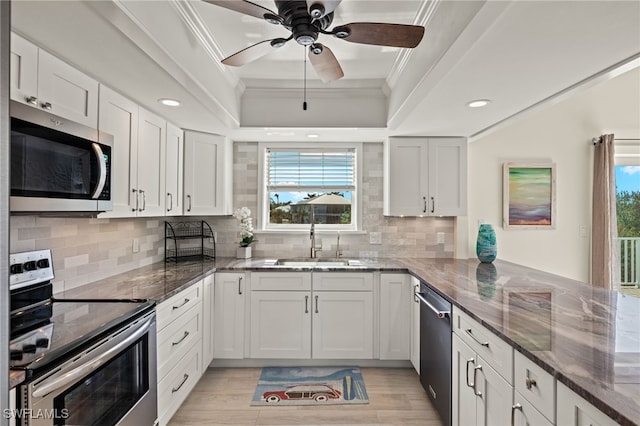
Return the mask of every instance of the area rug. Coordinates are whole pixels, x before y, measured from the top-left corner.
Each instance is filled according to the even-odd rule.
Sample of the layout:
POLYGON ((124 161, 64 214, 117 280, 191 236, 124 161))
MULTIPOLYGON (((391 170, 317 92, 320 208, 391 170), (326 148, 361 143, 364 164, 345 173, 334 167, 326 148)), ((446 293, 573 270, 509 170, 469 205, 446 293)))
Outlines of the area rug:
POLYGON ((256 405, 282 406, 287 405, 321 405, 344 404, 368 404, 368 398, 364 382, 359 368, 355 367, 264 367, 262 371, 251 404, 256 405))

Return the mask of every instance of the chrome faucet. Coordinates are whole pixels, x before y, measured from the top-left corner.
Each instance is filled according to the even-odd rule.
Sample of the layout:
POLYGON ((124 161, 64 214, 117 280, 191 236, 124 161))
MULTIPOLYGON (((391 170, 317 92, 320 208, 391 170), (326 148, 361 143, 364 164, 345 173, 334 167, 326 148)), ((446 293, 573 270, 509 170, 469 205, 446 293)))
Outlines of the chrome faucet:
POLYGON ((337 236, 336 252, 335 257, 337 258, 341 257, 342 253, 340 247, 340 231, 339 233, 338 231, 337 236))
POLYGON ((310 252, 310 257, 312 258, 316 258, 317 251, 321 251, 321 249, 317 249, 316 245, 315 236, 315 211, 314 206, 311 206, 311 217, 310 238, 311 243, 310 252))

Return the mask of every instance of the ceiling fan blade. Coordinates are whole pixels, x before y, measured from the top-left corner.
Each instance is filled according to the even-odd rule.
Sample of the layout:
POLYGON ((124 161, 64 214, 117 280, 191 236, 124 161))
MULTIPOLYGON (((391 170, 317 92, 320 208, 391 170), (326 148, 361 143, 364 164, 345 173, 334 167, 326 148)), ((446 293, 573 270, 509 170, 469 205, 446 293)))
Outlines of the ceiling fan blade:
POLYGON ((324 83, 337 80, 343 77, 344 73, 340 65, 332 51, 327 47, 316 43, 316 46, 321 46, 322 50, 320 54, 315 54, 310 49, 308 56, 311 63, 314 69, 324 83))
POLYGON ((261 57, 266 55, 274 50, 272 43, 273 40, 283 40, 281 39, 275 39, 271 40, 264 40, 248 47, 222 60, 221 62, 226 65, 233 66, 241 66, 251 62, 261 57))
POLYGON ((243 0, 202 0, 208 3, 213 4, 224 8, 255 17, 261 19, 265 19, 268 17, 278 17, 277 14, 270 10, 252 2, 243 0))
POLYGON ((356 43, 376 45, 406 48, 414 48, 421 42, 425 30, 422 26, 382 23, 369 23, 361 22, 359 23, 352 23, 334 28, 333 33, 338 33, 338 37, 351 42, 356 43), (339 33, 345 30, 349 34, 342 37, 339 33))
POLYGON ((306 0, 307 8, 309 15, 316 19, 326 15, 334 11, 338 6, 342 0, 306 0), (318 6, 323 7, 319 10, 318 6), (315 15, 316 12, 320 15, 315 15))

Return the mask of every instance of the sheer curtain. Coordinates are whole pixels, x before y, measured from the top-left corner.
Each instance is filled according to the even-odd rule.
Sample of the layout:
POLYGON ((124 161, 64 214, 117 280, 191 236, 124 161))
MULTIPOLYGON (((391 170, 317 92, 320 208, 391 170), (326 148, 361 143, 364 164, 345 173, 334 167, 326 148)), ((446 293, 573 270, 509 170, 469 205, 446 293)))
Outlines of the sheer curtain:
POLYGON ((619 267, 620 269, 617 236, 616 194, 615 179, 614 146, 614 134, 604 134, 595 144, 594 158, 592 220, 592 237, 591 282, 593 286, 606 288, 611 290, 619 288, 620 276, 619 267))

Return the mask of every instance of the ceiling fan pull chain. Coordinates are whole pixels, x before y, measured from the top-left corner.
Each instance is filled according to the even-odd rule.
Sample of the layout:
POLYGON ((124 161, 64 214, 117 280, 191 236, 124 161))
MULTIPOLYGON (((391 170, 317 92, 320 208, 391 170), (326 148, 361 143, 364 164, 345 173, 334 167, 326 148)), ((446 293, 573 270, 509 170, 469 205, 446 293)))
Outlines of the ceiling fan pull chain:
POLYGON ((304 76, 303 81, 304 79, 303 88, 303 110, 305 111, 307 110, 306 93, 306 71, 307 59, 306 50, 303 46, 304 60, 304 76))

